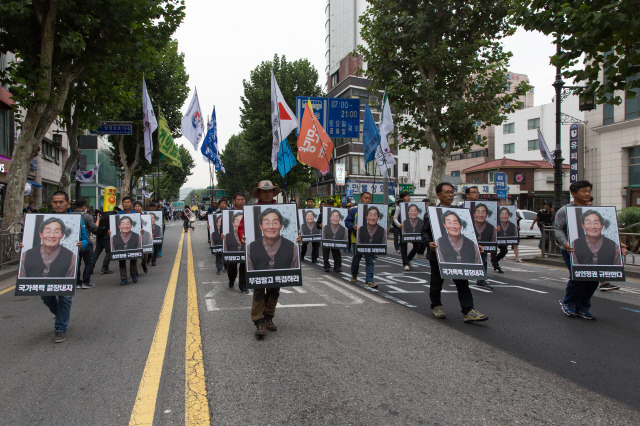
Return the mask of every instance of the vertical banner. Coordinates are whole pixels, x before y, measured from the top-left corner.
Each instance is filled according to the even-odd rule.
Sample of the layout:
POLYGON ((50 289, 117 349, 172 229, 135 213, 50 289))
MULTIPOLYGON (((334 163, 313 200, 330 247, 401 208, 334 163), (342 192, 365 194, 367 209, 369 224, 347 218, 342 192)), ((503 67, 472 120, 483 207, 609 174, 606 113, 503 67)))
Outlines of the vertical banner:
POLYGON ((436 252, 442 278, 459 279, 481 279, 485 277, 484 268, 481 258, 471 217, 469 210, 455 207, 442 207, 428 206, 430 224, 432 228, 433 238, 437 246, 436 252))
POLYGON ((497 226, 498 206, 496 201, 465 201, 465 208, 469 209, 471 214, 478 244, 487 252, 495 252, 497 249, 497 226))
POLYGON ((299 253, 299 245, 297 241, 299 229, 297 218, 297 206, 293 204, 275 204, 269 205, 244 206, 244 227, 246 242, 246 266, 247 288, 268 288, 290 286, 302 286, 302 280, 299 253))
POLYGON ((578 181, 579 179, 579 128, 578 124, 570 124, 570 135, 569 139, 570 147, 570 184, 578 181))
POLYGON ((140 213, 130 213, 128 214, 109 215, 111 236, 110 235, 111 249, 111 260, 117 260, 130 259, 142 257, 141 219, 140 213))
POLYGON ((498 244, 511 245, 515 245, 519 244, 519 235, 518 231, 516 207, 515 205, 507 205, 505 206, 500 206, 498 211, 497 232, 497 236, 498 244))
POLYGON ((359 204, 357 207, 357 235, 356 239, 357 245, 356 249, 358 254, 386 254, 387 244, 387 233, 388 207, 383 204, 359 204))
POLYGON ((209 227, 210 237, 210 245, 212 254, 219 254, 223 253, 223 243, 221 235, 222 233, 222 213, 217 213, 215 214, 209 214, 207 217, 209 227))
POLYGON ((243 210, 224 210, 222 214, 222 231, 224 236, 223 243, 223 263, 245 263, 245 246, 241 241, 238 234, 238 228, 243 218, 243 210))
POLYGON ((142 214, 147 214, 151 216, 151 225, 153 240, 153 244, 162 244, 163 240, 163 232, 162 227, 163 219, 163 215, 162 211, 147 211, 142 214))
POLYGON ((344 222, 348 213, 348 210, 343 208, 323 207, 322 214, 322 244, 323 248, 342 249, 346 249, 348 245, 348 233, 344 222))
POLYGON ((400 211, 400 219, 402 226, 402 242, 422 242, 421 234, 422 228, 424 224, 423 219, 426 212, 426 206, 424 202, 404 202, 399 205, 400 211))
POLYGON ((572 280, 581 281, 625 281, 624 268, 619 239, 616 207, 595 207, 591 206, 583 207, 567 206, 568 239, 574 250, 571 254, 571 272, 572 280))
POLYGON ((321 209, 315 208, 298 209, 298 220, 300 224, 300 234, 303 243, 308 242, 315 242, 323 240, 321 230, 317 225, 317 220, 321 209))
POLYGON ((345 164, 340 163, 336 163, 335 165, 335 169, 336 185, 339 186, 345 186, 346 179, 346 175, 345 164))
POLYGON ((141 224, 142 250, 142 254, 153 253, 153 248, 154 240, 153 240, 152 219, 153 215, 147 214, 141 214, 141 224))
POLYGON ((77 269, 78 248, 77 244, 80 239, 81 214, 26 214, 24 220, 23 245, 15 290, 15 296, 51 296, 55 295, 70 296, 75 293, 77 269), (49 264, 45 265, 45 259, 49 264))
POLYGON ((116 204, 116 200, 117 188, 109 186, 104 188, 104 192, 103 207, 102 211, 105 212, 111 211, 115 208, 116 204))

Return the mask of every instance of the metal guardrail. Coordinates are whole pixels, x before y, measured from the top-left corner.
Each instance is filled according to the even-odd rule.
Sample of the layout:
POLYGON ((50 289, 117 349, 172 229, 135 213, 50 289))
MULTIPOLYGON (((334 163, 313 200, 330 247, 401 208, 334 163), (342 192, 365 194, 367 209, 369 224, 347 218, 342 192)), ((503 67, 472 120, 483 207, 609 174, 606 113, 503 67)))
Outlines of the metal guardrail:
MULTIPOLYGON (((624 232, 626 231, 640 225, 640 223, 623 228, 619 228, 619 232, 620 242, 626 244, 628 248, 627 254, 624 258, 624 263, 630 265, 640 265, 640 233, 630 232, 624 232)), ((557 240, 552 226, 545 226, 542 233, 541 251, 542 257, 561 257, 560 251, 561 247, 557 240)))
POLYGON ((20 249, 19 245, 22 241, 23 237, 23 224, 20 222, 15 222, 6 229, 0 230, 0 270, 5 268, 9 265, 13 265, 18 263, 20 254, 20 249), (20 231, 9 231, 16 225, 20 225, 20 231))

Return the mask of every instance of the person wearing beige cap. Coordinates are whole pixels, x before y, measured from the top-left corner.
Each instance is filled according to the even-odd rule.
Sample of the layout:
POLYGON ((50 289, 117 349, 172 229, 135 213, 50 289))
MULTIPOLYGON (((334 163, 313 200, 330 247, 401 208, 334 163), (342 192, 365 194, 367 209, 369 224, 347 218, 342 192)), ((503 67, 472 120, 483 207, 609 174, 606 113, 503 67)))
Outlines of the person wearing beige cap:
MULTIPOLYGON (((280 287, 275 288, 257 289, 253 289, 253 298, 251 312, 251 318, 256 327, 255 335, 257 339, 261 339, 267 334, 266 330, 274 332, 277 331, 277 326, 273 323, 273 319, 280 292, 280 287)), ((252 191, 253 197, 258 199, 257 204, 277 204, 275 197, 281 192, 280 188, 276 186, 269 180, 263 180, 252 191)), ((238 229, 238 234, 243 243, 245 242, 244 225, 244 217, 238 229)), ((299 243, 302 237, 298 236, 297 241, 299 243)))

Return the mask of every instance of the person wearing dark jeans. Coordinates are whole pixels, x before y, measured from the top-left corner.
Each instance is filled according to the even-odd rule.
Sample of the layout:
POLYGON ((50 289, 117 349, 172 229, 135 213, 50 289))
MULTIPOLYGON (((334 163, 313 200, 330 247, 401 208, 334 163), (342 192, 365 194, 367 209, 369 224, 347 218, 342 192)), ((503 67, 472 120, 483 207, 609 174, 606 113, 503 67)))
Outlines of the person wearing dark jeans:
POLYGON ((93 249, 93 245, 90 240, 87 249, 79 252, 78 259, 78 270, 76 287, 86 289, 94 287, 96 285, 90 282, 90 278, 93 272, 94 264, 93 249), (80 270, 82 261, 84 261, 85 266, 83 272, 82 277, 80 277, 80 270))
POLYGON ((236 277, 238 277, 239 289, 243 294, 250 294, 246 286, 245 265, 236 263, 226 263, 227 268, 227 272, 229 280, 229 288, 233 288, 235 281, 236 277))
MULTIPOLYGON (((316 263, 317 259, 319 255, 320 242, 311 242, 312 248, 311 254, 311 258, 313 263, 316 263)), ((304 259, 305 256, 307 251, 307 245, 310 243, 306 242, 308 243, 302 243, 301 246, 301 259, 304 259)))
POLYGON ((501 260, 505 257, 508 252, 508 246, 502 244, 497 246, 497 254, 495 251, 491 253, 491 262, 493 267, 496 272, 500 273, 504 273, 499 264, 500 260, 501 260))
POLYGON ((95 269, 95 263, 104 249, 105 255, 102 262, 101 274, 109 274, 113 272, 109 270, 109 265, 111 258, 111 254, 109 234, 102 237, 97 237, 95 249, 93 254, 94 264, 95 269))
POLYGON ((329 254, 333 255, 334 264, 333 268, 334 272, 342 272, 341 265, 342 261, 341 257, 341 253, 340 249, 332 249, 323 247, 322 252, 323 250, 323 254, 324 272, 331 272, 331 266, 329 260, 329 254))
POLYGON ((398 252, 401 250, 400 245, 401 233, 401 229, 396 227, 397 226, 392 226, 392 228, 394 236, 394 247, 396 252, 398 252))

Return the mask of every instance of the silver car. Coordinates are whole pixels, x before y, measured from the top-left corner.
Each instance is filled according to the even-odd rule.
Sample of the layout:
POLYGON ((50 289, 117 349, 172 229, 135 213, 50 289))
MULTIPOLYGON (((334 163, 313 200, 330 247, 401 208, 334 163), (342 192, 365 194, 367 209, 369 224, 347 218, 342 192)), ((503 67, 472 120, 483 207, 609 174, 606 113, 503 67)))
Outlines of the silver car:
POLYGON ((520 219, 520 237, 537 238, 541 238, 541 234, 539 228, 537 224, 533 226, 533 229, 530 229, 532 224, 538 214, 529 210, 517 210, 517 214, 520 219))

